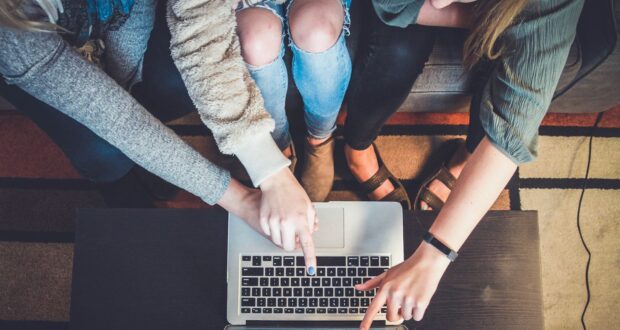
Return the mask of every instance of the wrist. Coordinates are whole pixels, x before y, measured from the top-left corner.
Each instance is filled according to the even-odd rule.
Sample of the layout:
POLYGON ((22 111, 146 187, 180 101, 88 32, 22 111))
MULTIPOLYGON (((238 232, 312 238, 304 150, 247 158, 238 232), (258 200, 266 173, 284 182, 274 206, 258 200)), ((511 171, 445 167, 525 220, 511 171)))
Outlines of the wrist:
POLYGON ((444 269, 448 267, 451 262, 443 253, 430 244, 424 241, 422 241, 413 255, 416 255, 425 263, 433 268, 438 267, 444 269))
POLYGON ((261 190, 266 191, 273 189, 280 184, 285 181, 289 181, 292 174, 287 167, 281 169, 264 179, 259 186, 261 190))
POLYGON ((243 201, 248 198, 251 193, 250 189, 235 179, 231 179, 228 187, 221 199, 216 203, 228 211, 234 213, 235 208, 242 204, 243 201))

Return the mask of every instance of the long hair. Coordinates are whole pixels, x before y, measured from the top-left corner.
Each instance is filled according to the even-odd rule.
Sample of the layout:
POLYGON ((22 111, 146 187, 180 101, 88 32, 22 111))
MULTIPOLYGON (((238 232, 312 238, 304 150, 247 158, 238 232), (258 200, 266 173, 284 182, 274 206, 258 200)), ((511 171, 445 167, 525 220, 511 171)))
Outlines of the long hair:
POLYGON ((62 3, 58 0, 0 0, 0 26, 4 26, 28 31, 49 32, 55 31, 58 27, 54 24, 58 18, 58 12, 63 11, 62 7, 62 3), (42 8, 49 18, 49 22, 33 20, 28 17, 24 11, 24 6, 27 1, 31 2, 36 5, 42 8))
POLYGON ((504 50, 504 46, 498 43, 498 39, 507 28, 514 24, 515 19, 525 7, 529 0, 478 0, 475 5, 474 20, 475 24, 465 42, 463 58, 465 67, 470 69, 484 57, 493 60, 498 58, 504 50))

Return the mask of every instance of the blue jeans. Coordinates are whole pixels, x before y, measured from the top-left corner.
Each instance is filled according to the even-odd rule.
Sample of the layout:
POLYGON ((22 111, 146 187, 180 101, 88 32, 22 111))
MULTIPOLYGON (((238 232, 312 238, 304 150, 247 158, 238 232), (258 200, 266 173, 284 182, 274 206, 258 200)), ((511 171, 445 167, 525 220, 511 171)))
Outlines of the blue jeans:
POLYGON ((292 75, 295 83, 302 97, 304 105, 304 115, 309 137, 320 139, 329 137, 336 128, 336 120, 350 80, 352 68, 351 59, 345 43, 345 37, 348 33, 348 28, 350 21, 348 10, 352 0, 342 0, 345 16, 343 30, 335 44, 323 52, 308 52, 301 49, 294 43, 287 28, 288 10, 293 0, 284 5, 277 5, 271 1, 265 1, 255 6, 270 10, 282 20, 283 24, 283 38, 282 47, 278 58, 271 63, 257 67, 248 64, 249 71, 261 92, 264 99, 266 109, 275 121, 276 125, 272 136, 280 148, 284 149, 290 145, 291 141, 288 121, 286 117, 285 103, 288 86, 288 72, 283 58, 285 51, 285 34, 289 35, 289 47, 293 55, 292 68, 292 75))

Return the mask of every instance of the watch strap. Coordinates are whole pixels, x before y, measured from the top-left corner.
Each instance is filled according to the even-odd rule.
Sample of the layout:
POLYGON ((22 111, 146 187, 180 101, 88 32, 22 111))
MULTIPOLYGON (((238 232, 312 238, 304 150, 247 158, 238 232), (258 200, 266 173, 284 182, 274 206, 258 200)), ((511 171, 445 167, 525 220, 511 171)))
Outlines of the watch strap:
POLYGON ((428 232, 423 236, 423 240, 434 247, 445 255, 452 262, 454 262, 458 256, 458 253, 447 246, 436 238, 429 232, 428 232))

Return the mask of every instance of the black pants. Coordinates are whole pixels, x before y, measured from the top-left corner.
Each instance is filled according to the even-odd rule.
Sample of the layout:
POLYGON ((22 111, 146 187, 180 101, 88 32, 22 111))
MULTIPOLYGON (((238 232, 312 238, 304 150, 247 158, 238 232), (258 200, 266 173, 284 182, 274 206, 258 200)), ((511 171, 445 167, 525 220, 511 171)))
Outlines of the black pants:
MULTIPOLYGON (((391 27, 383 23, 377 16, 369 1, 364 1, 363 26, 360 33, 355 61, 347 98, 348 112, 344 128, 344 136, 347 144, 353 149, 363 150, 369 147, 379 134, 381 129, 389 117, 398 110, 409 94, 416 79, 422 71, 434 45, 437 28, 415 25, 411 25, 406 28, 391 27)), ((486 81, 483 74, 476 74, 475 89, 470 112, 470 123, 467 146, 471 153, 484 136, 478 113, 482 87, 486 81)))

